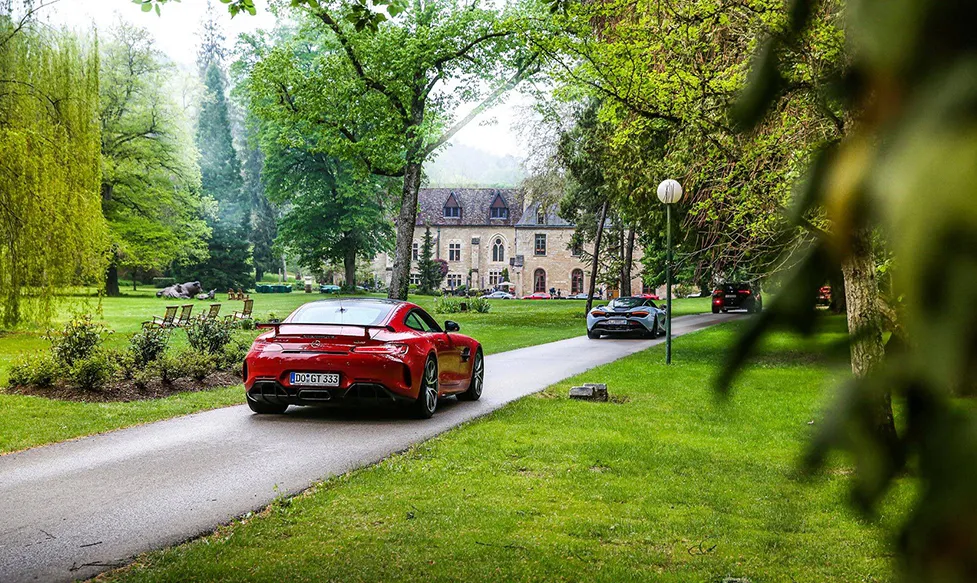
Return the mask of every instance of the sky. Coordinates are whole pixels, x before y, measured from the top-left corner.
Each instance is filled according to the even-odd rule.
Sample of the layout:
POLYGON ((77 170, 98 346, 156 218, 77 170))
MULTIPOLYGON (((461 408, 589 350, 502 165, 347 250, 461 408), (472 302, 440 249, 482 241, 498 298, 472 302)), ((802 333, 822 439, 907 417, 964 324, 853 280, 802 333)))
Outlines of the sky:
MULTIPOLYGON (((207 0, 185 0, 164 4, 161 16, 142 12, 140 6, 129 0, 60 0, 44 10, 42 18, 56 24, 87 30, 93 23, 100 30, 106 30, 121 18, 148 29, 156 39, 158 48, 175 62, 188 68, 194 67, 199 38, 198 33, 206 11, 207 0)), ((484 113, 469 124, 452 139, 452 143, 461 143, 497 155, 512 155, 523 159, 526 149, 516 130, 520 107, 528 106, 527 97, 514 93, 502 104, 484 113)), ((267 1, 254 0, 259 13, 255 16, 240 14, 232 19, 225 6, 215 0, 214 4, 223 25, 229 49, 233 48, 235 38, 241 33, 274 26, 276 20, 266 9, 267 1)))

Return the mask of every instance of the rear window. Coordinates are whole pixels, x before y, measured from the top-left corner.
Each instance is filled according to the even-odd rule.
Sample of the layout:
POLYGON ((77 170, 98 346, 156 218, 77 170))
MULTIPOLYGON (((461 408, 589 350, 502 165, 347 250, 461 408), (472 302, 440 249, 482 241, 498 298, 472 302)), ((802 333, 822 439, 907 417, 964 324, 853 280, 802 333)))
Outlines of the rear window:
POLYGON ((642 298, 635 298, 630 297, 626 298, 619 298, 615 299, 610 303, 610 307, 614 309, 629 309, 640 306, 645 305, 646 301, 642 298))
POLYGON ((376 302, 356 302, 340 301, 328 302, 314 302, 301 307, 293 313, 287 323, 316 324, 355 325, 364 326, 379 325, 385 321, 395 305, 376 302))

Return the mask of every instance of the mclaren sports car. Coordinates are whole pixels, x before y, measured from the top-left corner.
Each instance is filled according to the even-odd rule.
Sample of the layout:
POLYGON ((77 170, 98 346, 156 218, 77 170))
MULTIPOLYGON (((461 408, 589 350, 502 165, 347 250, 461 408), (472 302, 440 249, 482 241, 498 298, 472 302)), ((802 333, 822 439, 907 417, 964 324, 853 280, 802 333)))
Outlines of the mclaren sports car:
POLYGON ((589 338, 597 339, 604 335, 628 334, 649 337, 656 337, 663 333, 665 328, 665 312, 656 306, 652 300, 641 297, 621 297, 613 300, 605 306, 600 306, 590 311, 587 315, 587 333, 589 338))
POLYGON ((281 414, 291 405, 398 404, 410 407, 419 418, 431 418, 441 397, 456 395, 459 399, 474 401, 481 397, 484 379, 484 359, 481 345, 474 339, 460 334, 456 323, 447 320, 442 327, 423 309, 409 302, 375 299, 330 299, 306 303, 280 322, 258 325, 267 330, 256 338, 246 358, 243 372, 247 403, 253 412, 261 414, 281 414))

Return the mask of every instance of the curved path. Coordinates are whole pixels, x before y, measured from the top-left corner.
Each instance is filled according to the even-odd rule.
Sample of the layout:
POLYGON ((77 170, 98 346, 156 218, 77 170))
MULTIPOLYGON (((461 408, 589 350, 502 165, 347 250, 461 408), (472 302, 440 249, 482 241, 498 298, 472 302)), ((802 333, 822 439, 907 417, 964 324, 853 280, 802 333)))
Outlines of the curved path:
MULTIPOLYGON (((0 582, 37 581, 67 581, 86 578, 124 563, 136 554, 184 541, 245 513, 268 505, 277 495, 298 493, 317 481, 365 466, 566 378, 658 344, 664 340, 590 340, 582 337, 486 356, 486 386, 481 400, 472 404, 446 399, 432 420, 419 421, 377 411, 355 414, 293 407, 285 416, 255 416, 243 405, 214 410, 7 455, 0 456, 0 582)), ((726 315, 703 314, 675 318, 673 335, 685 334, 731 318, 726 315)))

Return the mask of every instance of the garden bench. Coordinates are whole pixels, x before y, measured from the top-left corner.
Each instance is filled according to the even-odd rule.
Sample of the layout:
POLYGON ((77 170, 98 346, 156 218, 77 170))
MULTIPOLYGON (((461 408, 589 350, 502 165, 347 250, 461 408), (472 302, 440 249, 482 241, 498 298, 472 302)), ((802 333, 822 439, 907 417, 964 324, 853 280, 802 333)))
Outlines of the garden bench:
POLYGON ((167 306, 163 317, 156 316, 150 321, 143 322, 143 327, 152 326, 157 326, 163 328, 169 328, 174 326, 174 320, 179 306, 167 306))
POLYGON ((232 315, 228 315, 225 320, 229 322, 251 319, 252 315, 254 299, 248 299, 244 300, 244 308, 240 311, 235 311, 232 315))
POLYGON ((193 304, 187 304, 183 305, 179 317, 173 325, 177 327, 182 327, 188 324, 190 320, 193 307, 193 304))

